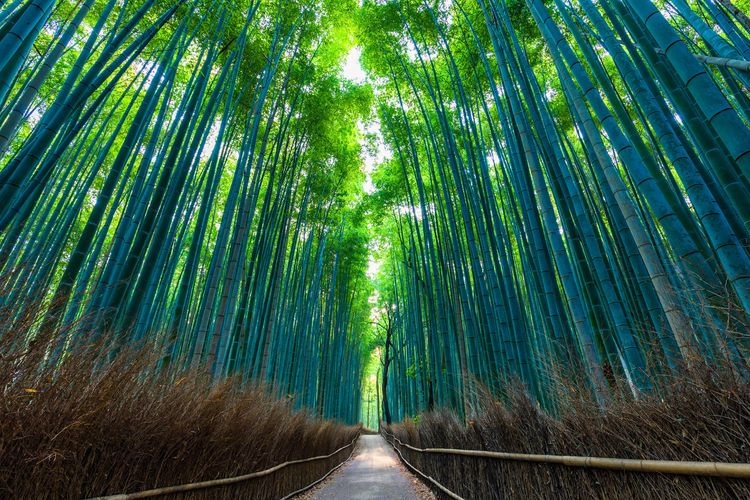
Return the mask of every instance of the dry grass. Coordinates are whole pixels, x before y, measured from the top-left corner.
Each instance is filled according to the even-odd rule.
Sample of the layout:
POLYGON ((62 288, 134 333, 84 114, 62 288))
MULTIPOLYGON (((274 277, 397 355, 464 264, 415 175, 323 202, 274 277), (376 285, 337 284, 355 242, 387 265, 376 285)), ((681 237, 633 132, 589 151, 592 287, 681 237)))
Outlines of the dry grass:
MULTIPOLYGON (((422 415, 417 424, 410 422, 392 426, 391 431, 403 441, 419 447, 463 448, 510 452, 645 459, 737 462, 750 463, 750 384, 706 370, 702 373, 678 378, 662 392, 661 398, 623 399, 602 410, 586 399, 571 400, 557 419, 545 414, 520 390, 510 391, 505 403, 486 399, 479 414, 466 425, 449 412, 444 411, 422 415)), ((467 498, 548 498, 552 499, 581 498, 750 498, 750 481, 640 473, 626 473, 474 458, 437 455, 424 455, 404 450, 405 458, 450 489, 467 498)))
MULTIPOLYGON (((289 402, 273 400, 262 388, 244 388, 232 380, 215 385, 198 372, 188 372, 176 380, 153 374, 154 358, 147 349, 120 354, 113 363, 103 362, 105 339, 81 348, 54 367, 44 365, 52 344, 38 336, 30 345, 25 337, 39 317, 31 307, 19 315, 0 307, 0 497, 37 499, 52 498, 80 498, 141 490, 240 475, 265 469, 285 461, 327 454, 352 441, 360 429, 317 420, 304 413, 293 411, 289 402)), ((204 492, 194 496, 216 498, 278 498, 314 481, 348 456, 349 449, 330 458, 316 463, 292 466, 268 478, 246 482, 239 486, 204 492)), ((58 331, 47 338, 63 334, 58 331)))

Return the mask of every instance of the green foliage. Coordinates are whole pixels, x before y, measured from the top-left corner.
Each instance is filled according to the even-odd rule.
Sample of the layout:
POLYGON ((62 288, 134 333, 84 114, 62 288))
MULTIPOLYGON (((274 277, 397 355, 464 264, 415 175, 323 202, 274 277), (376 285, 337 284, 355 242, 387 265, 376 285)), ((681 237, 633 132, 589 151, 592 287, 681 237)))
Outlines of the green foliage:
MULTIPOLYGON (((295 394, 295 405, 309 407, 324 416, 356 420, 359 382, 367 354, 360 347, 369 330, 369 282, 366 277, 369 236, 363 206, 361 145, 357 123, 368 118, 373 101, 369 86, 352 84, 339 76, 341 64, 354 43, 351 14, 357 2, 307 2, 190 0, 178 3, 148 0, 124 2, 89 0, 79 20, 74 2, 60 2, 49 18, 50 29, 30 34, 38 51, 29 54, 0 117, 4 125, 14 105, 26 116, 15 129, 0 163, 4 204, 0 234, 3 273, 23 268, 4 304, 21 304, 27 296, 41 296, 48 308, 40 320, 41 331, 58 325, 120 331, 119 345, 148 340, 166 353, 159 365, 167 374, 201 366, 217 380, 238 373, 243 381, 270 381, 279 395, 295 394), (48 75, 40 70, 39 60, 57 44, 68 45, 62 36, 72 33, 70 48, 53 60, 48 75), (41 85, 25 105, 24 85, 41 85)), ((72 328, 50 353, 52 364, 78 349, 80 335, 72 328)))
MULTIPOLYGON (((403 345, 390 386, 401 417, 437 404, 465 412, 473 405, 472 378, 496 390, 516 378, 550 411, 557 405, 545 387, 560 372, 584 379, 601 404, 620 389, 618 377, 628 378, 633 396, 659 389, 660 377, 697 358, 713 363, 720 350, 744 374, 749 354, 745 339, 737 333, 749 319, 745 273, 748 269, 748 218, 739 198, 721 203, 735 188, 748 195, 746 181, 739 178, 748 151, 747 90, 742 73, 713 71, 715 82, 696 83, 698 62, 676 55, 665 62, 661 55, 645 53, 643 46, 682 47, 724 47, 729 39, 740 51, 749 41, 737 16, 720 25, 725 42, 718 42, 683 10, 685 17, 657 12, 644 25, 650 1, 631 6, 623 2, 485 0, 478 2, 365 2, 358 18, 364 61, 374 80, 379 118, 392 158, 381 163, 371 177, 377 189, 370 202, 375 241, 380 245, 381 275, 376 285, 384 303, 397 304, 403 345), (701 129, 712 114, 706 107, 701 116, 693 111, 705 101, 703 92, 713 92, 735 133, 716 122, 709 138, 701 129), (704 156, 706 148, 732 149, 732 159, 704 156), (735 313, 727 313, 721 303, 733 303, 735 313)), ((689 6, 705 19, 716 14, 704 1, 689 6)))
MULTIPOLYGON (((200 366, 218 380, 238 373, 244 381, 263 380, 320 414, 354 421, 372 351, 385 341, 371 325, 373 309, 388 307, 395 329, 388 392, 398 418, 438 404, 469 411, 475 379, 496 390, 511 378, 521 380, 546 409, 557 405, 545 387, 558 370, 582 378, 602 405, 625 379, 634 397, 659 389, 661 378, 696 358, 710 363, 726 357, 743 377, 748 371, 748 338, 735 334, 747 321, 750 308, 750 128, 750 76, 731 69, 701 65, 694 53, 750 59, 745 2, 570 0, 389 1, 167 0, 43 0, 0 5, 0 270, 13 285, 2 303, 18 307, 28 297, 38 297, 46 307, 37 328, 80 325, 89 330, 121 332, 114 349, 149 340, 166 352, 159 366, 169 374, 200 366), (346 58, 358 46, 369 83, 356 84, 341 75, 346 58), (367 276, 373 260, 380 265, 378 276, 367 276)), ((52 365, 79 348, 81 338, 73 329, 48 354, 52 365)))

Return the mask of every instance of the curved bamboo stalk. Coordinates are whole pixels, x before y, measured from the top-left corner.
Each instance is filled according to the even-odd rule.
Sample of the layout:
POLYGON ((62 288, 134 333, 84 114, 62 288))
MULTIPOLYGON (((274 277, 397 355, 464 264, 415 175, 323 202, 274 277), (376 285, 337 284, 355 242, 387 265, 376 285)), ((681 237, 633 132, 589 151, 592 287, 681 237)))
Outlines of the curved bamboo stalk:
POLYGON ((534 454, 498 452, 441 448, 418 448, 403 442, 393 434, 389 435, 402 446, 419 453, 440 454, 486 458, 501 460, 556 464, 572 467, 606 469, 627 472, 637 472, 720 477, 745 479, 750 478, 750 463, 734 463, 628 459, 581 456, 534 454))
POLYGON ((159 488, 133 493, 128 493, 92 498, 88 500, 131 500, 135 499, 156 497, 170 494, 181 493, 231 485, 263 477, 268 476, 291 465, 322 460, 329 458, 354 445, 359 437, 359 433, 351 443, 336 450, 328 455, 290 461, 285 462, 268 469, 239 476, 173 486, 159 488))
MULTIPOLYGON (((397 453, 402 461, 413 471, 418 474, 423 478, 427 480, 434 485, 449 497, 455 500, 463 500, 463 498, 450 490, 430 476, 421 471, 403 457, 403 455, 399 449, 391 443, 389 443, 397 453)), ((395 436, 391 435, 394 439, 398 440, 395 436)))

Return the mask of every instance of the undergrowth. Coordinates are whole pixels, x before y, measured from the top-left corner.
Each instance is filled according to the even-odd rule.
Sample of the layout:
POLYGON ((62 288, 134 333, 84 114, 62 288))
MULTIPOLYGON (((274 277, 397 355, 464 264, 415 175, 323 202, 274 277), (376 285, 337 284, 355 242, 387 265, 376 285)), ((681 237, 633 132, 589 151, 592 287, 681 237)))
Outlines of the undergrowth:
MULTIPOLYGON (((730 375, 704 368, 674 379, 658 396, 643 396, 637 400, 628 397, 613 401, 603 409, 582 394, 577 399, 567 396, 567 403, 556 417, 546 414, 520 389, 510 389, 501 402, 496 399, 485 397, 476 416, 464 422, 447 410, 424 414, 416 421, 410 420, 387 429, 404 442, 419 447, 471 449, 523 453, 659 460, 700 461, 750 463, 750 385, 730 375)), ((417 453, 404 448, 404 458, 451 490, 467 498, 544 498, 557 499, 592 498, 691 498, 750 498, 750 481, 744 480, 584 469, 554 465, 493 460, 482 458, 417 453)))
MULTIPOLYGON (((110 363, 104 348, 112 339, 101 339, 78 347, 56 364, 49 361, 56 344, 45 339, 59 338, 67 332, 55 331, 28 341, 28 336, 39 316, 30 310, 20 314, 0 309, 0 498, 80 498, 129 492, 241 475, 262 470, 286 461, 328 454, 354 440, 360 428, 319 420, 303 412, 294 412, 290 401, 275 401, 262 387, 244 388, 236 379, 215 383, 197 370, 176 377, 156 374, 154 368, 157 357, 149 348, 122 352, 110 363)), ((195 496, 213 498, 278 498, 310 483, 347 457, 350 450, 345 450, 326 460, 289 467, 268 477, 236 486, 205 491, 195 496)))

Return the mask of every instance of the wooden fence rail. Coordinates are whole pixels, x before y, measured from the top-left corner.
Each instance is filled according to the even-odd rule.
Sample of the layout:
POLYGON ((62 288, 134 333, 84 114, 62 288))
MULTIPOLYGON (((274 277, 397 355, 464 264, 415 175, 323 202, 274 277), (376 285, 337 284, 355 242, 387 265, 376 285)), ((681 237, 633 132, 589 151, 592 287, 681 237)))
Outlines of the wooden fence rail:
POLYGON ((324 460, 332 457, 346 449, 351 447, 352 451, 346 459, 342 461, 321 478, 303 488, 296 491, 284 498, 287 498, 302 492, 310 488, 332 473, 350 458, 359 435, 357 435, 352 442, 327 455, 289 461, 277 465, 268 469, 239 476, 179 485, 159 488, 137 492, 91 498, 90 500, 129 500, 162 496, 227 486, 268 476, 291 465, 324 460))
POLYGON ((389 437, 396 440, 399 445, 419 453, 443 454, 467 456, 504 460, 557 464, 572 467, 594 468, 634 472, 638 472, 687 475, 694 476, 708 476, 730 478, 750 479, 750 463, 736 463, 681 461, 629 459, 578 456, 513 453, 472 450, 437 448, 417 448, 401 441, 393 435, 383 431, 389 437))
POLYGON ((382 434, 407 466, 416 473, 434 485, 450 498, 461 499, 459 495, 451 491, 432 477, 426 474, 407 461, 401 452, 402 448, 418 453, 474 457, 498 460, 552 464, 570 467, 604 469, 613 471, 670 474, 693 476, 707 476, 725 478, 750 479, 750 463, 732 463, 710 462, 654 460, 626 459, 579 456, 495 452, 491 451, 441 448, 418 448, 403 442, 396 436, 382 429, 382 434))

